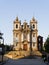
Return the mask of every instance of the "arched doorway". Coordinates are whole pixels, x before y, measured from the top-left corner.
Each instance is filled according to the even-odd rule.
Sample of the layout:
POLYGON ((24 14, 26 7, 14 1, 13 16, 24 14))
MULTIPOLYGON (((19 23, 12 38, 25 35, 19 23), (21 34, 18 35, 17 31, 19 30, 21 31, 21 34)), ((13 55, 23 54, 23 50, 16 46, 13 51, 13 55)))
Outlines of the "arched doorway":
POLYGON ((28 47, 28 45, 27 41, 24 41, 23 48, 23 50, 27 51, 28 47))
POLYGON ((23 48, 26 52, 27 50, 27 44, 23 44, 23 48))

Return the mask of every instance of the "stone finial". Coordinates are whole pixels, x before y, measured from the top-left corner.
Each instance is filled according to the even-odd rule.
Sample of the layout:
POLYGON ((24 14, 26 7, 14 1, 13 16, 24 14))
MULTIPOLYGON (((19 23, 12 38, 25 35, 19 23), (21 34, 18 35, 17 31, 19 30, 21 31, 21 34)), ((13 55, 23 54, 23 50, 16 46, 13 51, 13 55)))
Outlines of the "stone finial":
POLYGON ((33 16, 32 20, 35 21, 35 18, 33 16))
POLYGON ((18 15, 16 18, 16 21, 18 21, 18 15))
POLYGON ((23 24, 27 24, 26 20, 25 19, 23 24))

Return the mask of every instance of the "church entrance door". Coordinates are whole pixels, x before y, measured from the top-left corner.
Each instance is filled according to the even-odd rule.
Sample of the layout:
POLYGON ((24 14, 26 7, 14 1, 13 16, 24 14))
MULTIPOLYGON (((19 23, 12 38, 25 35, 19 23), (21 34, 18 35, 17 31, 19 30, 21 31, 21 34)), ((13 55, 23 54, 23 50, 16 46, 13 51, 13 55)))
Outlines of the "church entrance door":
POLYGON ((23 47, 24 50, 27 51, 27 44, 24 44, 23 47))

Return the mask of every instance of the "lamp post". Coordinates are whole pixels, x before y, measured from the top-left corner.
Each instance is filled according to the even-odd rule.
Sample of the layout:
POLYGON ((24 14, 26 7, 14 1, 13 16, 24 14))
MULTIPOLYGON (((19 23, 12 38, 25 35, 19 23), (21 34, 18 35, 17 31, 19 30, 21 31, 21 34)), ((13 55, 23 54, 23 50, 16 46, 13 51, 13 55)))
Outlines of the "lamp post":
POLYGON ((0 53, 2 56, 2 62, 3 62, 4 50, 4 38, 2 37, 3 33, 0 32, 0 53))

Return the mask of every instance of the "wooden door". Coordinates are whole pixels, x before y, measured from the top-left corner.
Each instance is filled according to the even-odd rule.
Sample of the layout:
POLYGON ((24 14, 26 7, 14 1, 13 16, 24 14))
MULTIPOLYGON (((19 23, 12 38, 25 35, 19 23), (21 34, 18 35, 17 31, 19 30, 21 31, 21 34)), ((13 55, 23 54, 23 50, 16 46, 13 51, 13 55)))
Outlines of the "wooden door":
POLYGON ((23 47, 24 50, 27 51, 27 44, 24 44, 23 47))

